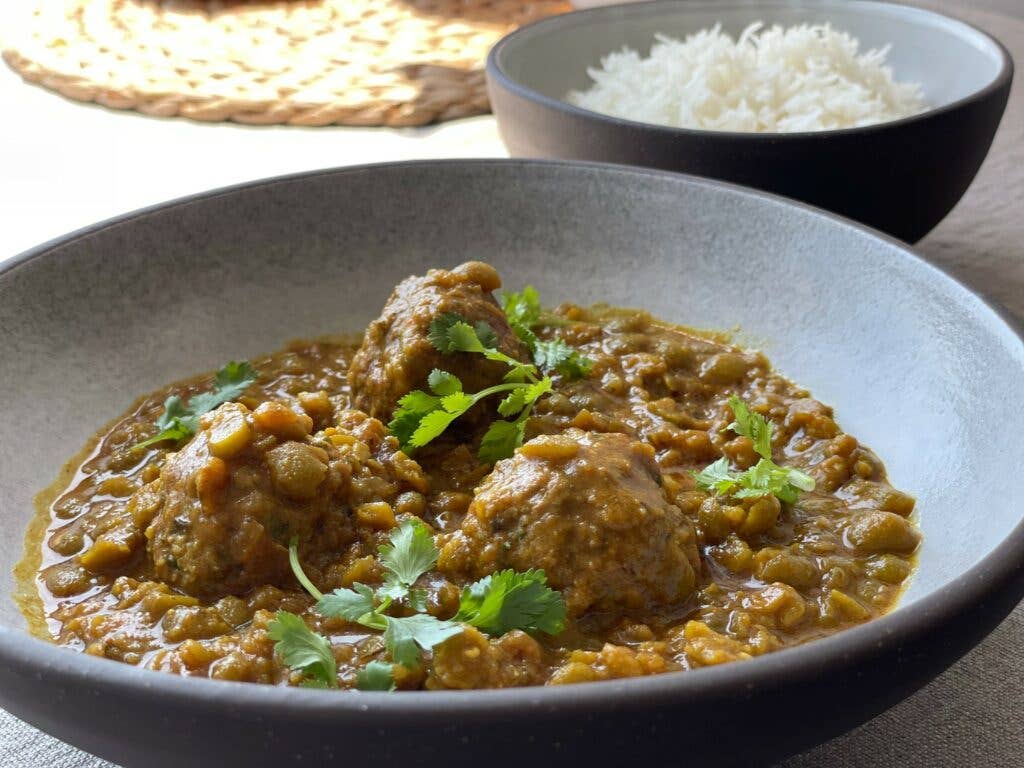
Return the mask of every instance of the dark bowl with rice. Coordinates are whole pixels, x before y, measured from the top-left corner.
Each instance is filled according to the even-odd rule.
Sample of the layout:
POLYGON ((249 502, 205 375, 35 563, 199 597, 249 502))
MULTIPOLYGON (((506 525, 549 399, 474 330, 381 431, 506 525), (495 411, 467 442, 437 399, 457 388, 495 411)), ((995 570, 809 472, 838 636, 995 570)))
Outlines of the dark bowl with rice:
POLYGON ((696 0, 692 2, 663 1, 607 6, 549 18, 515 31, 493 47, 487 66, 489 93, 502 138, 513 156, 601 161, 658 168, 710 177, 771 191, 848 216, 910 242, 918 241, 941 221, 965 193, 986 156, 1006 105, 1014 67, 1008 51, 993 37, 961 21, 927 10, 885 3, 854 0, 696 0), (856 38, 862 51, 889 47, 886 62, 898 82, 919 84, 925 108, 916 114, 858 127, 786 132, 748 132, 672 127, 602 113, 571 104, 566 96, 594 85, 587 69, 599 67, 603 57, 626 46, 647 57, 657 34, 679 39, 720 23, 722 31, 736 38, 751 24, 759 21, 767 25, 827 24, 856 38))

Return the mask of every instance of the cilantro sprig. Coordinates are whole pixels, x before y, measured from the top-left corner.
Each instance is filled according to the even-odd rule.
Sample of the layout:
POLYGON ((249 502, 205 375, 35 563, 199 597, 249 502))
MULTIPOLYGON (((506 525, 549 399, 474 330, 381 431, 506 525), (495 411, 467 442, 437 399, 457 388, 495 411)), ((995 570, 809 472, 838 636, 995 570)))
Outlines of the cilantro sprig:
POLYGON ((402 397, 389 425, 390 432, 398 438, 403 448, 409 452, 426 445, 444 433, 448 427, 482 400, 497 394, 505 394, 497 409, 504 419, 494 421, 482 439, 478 454, 481 461, 491 463, 509 456, 524 442, 526 423, 537 400, 552 390, 553 384, 549 374, 557 373, 569 380, 585 377, 591 372, 593 361, 583 356, 561 339, 541 340, 532 330, 538 326, 555 324, 555 320, 544 315, 537 292, 532 286, 526 286, 520 293, 502 293, 502 306, 511 328, 530 352, 533 363, 524 363, 500 351, 498 337, 490 325, 482 321, 473 324, 457 313, 446 313, 432 319, 427 338, 442 353, 475 353, 510 366, 503 382, 475 393, 465 393, 461 379, 449 372, 434 368, 428 378, 428 391, 414 390, 402 397))
MULTIPOLYGON (((415 596, 411 585, 435 563, 439 554, 425 525, 417 519, 405 522, 391 534, 390 544, 380 547, 380 560, 386 571, 385 585, 376 590, 357 581, 351 589, 341 588, 324 595, 304 573, 298 558, 296 540, 289 546, 289 559, 294 575, 307 592, 315 599, 317 613, 328 618, 340 618, 382 632, 386 651, 394 662, 411 668, 419 664, 421 654, 462 631, 461 625, 423 613, 399 617, 389 615, 386 611, 399 601, 406 601, 413 610, 425 610, 425 600, 415 596)), ((304 648, 311 644, 310 638, 298 635, 284 635, 277 627, 282 611, 270 626, 281 638, 275 648, 287 665, 297 668, 290 662, 304 648)), ((384 681, 385 663, 365 670, 356 683, 367 690, 387 690, 384 681)), ((293 614, 286 614, 286 620, 295 625, 293 617, 303 621, 293 614)), ((307 668, 299 667, 308 674, 307 668)))
POLYGON ((500 298, 501 305, 511 326, 518 336, 522 339, 521 333, 528 332, 541 323, 543 312, 537 290, 531 285, 526 285, 521 292, 502 292, 500 298))
POLYGON ((379 560, 386 573, 383 587, 379 590, 379 594, 395 601, 407 599, 416 610, 425 610, 425 591, 413 588, 414 583, 436 564, 439 554, 428 529, 422 523, 410 521, 397 529, 390 537, 390 543, 379 547, 379 560))
POLYGON ((515 628, 531 633, 542 632, 555 636, 565 628, 566 606, 560 593, 548 588, 544 570, 531 569, 523 573, 505 570, 487 576, 463 589, 459 609, 454 619, 471 625, 490 635, 501 635, 515 628))
POLYGON ((797 469, 778 466, 769 459, 761 458, 756 465, 743 472, 734 472, 730 469, 728 459, 722 457, 701 471, 693 473, 698 487, 707 490, 713 490, 720 495, 731 495, 739 499, 760 497, 770 494, 775 496, 781 501, 792 504, 797 500, 800 492, 813 490, 815 486, 813 478, 797 469))
POLYGON ((464 392, 461 380, 450 372, 434 369, 428 377, 429 392, 415 390, 402 397, 389 425, 389 431, 398 438, 403 448, 408 451, 423 447, 441 435, 454 422, 482 400, 497 394, 505 395, 498 405, 498 413, 506 419, 494 421, 484 435, 478 452, 479 460, 490 463, 509 457, 524 440, 526 423, 535 403, 553 388, 550 377, 541 378, 536 365, 521 362, 486 343, 497 343, 493 330, 484 322, 474 326, 457 314, 447 313, 432 320, 428 337, 433 345, 443 353, 463 352, 480 354, 490 360, 505 363, 509 368, 503 382, 471 394, 464 392))
POLYGON ((729 403, 734 415, 734 421, 728 425, 728 429, 741 436, 749 437, 753 442, 756 451, 762 458, 772 460, 772 424, 761 414, 751 410, 747 404, 735 395, 729 397, 729 403))
MULTIPOLYGON (((501 571, 464 588, 455 618, 444 621, 426 612, 426 593, 414 586, 417 580, 435 565, 439 553, 426 526, 417 519, 407 520, 389 536, 389 543, 380 547, 378 559, 385 571, 384 584, 376 589, 358 582, 350 589, 340 588, 325 595, 312 583, 301 567, 294 540, 289 549, 289 560, 297 580, 316 601, 316 611, 323 616, 341 618, 383 633, 385 651, 394 663, 413 668, 420 663, 422 654, 462 631, 465 624, 476 627, 487 634, 499 635, 514 629, 558 635, 564 628, 565 606, 561 594, 548 588, 543 570, 531 570, 524 573, 501 571), (411 615, 393 616, 388 611, 401 604, 411 615)), ((287 665, 307 675, 306 686, 337 687, 336 668, 329 641, 309 628, 300 616, 280 610, 268 629, 272 639, 276 640, 275 650, 287 665)), ((357 673, 357 686, 362 690, 395 690, 392 665, 376 659, 357 673)))
POLYGON ((357 686, 359 690, 370 691, 394 691, 396 687, 391 664, 375 660, 370 662, 357 673, 357 686))
POLYGON ((589 376, 594 361, 582 355, 561 339, 557 338, 547 341, 539 339, 533 329, 540 326, 554 324, 554 318, 545 315, 540 304, 538 292, 533 286, 527 284, 521 292, 502 292, 501 297, 502 306, 512 330, 529 350, 534 361, 538 368, 546 373, 557 372, 566 378, 572 380, 589 376))
POLYGON ((179 442, 192 436, 199 428, 199 417, 226 402, 237 399, 257 378, 256 372, 247 361, 237 362, 231 361, 215 373, 213 390, 194 395, 186 404, 179 395, 172 395, 165 400, 163 412, 155 423, 160 431, 154 436, 135 445, 134 449, 140 450, 165 441, 179 442))
POLYGON ((712 490, 719 495, 731 495, 738 499, 762 497, 771 494, 783 502, 791 504, 796 501, 801 491, 812 491, 816 485, 814 479, 802 471, 777 465, 772 459, 772 423, 762 415, 751 410, 747 404, 734 395, 729 400, 735 420, 727 427, 737 434, 751 439, 760 458, 754 466, 742 472, 731 471, 728 459, 723 456, 699 472, 693 473, 697 486, 704 490, 712 490))
POLYGON ((268 627, 268 636, 276 642, 275 649, 280 653, 284 663, 293 669, 301 671, 307 676, 303 684, 308 687, 338 688, 336 662, 327 639, 311 630, 301 617, 286 611, 278 611, 268 627))

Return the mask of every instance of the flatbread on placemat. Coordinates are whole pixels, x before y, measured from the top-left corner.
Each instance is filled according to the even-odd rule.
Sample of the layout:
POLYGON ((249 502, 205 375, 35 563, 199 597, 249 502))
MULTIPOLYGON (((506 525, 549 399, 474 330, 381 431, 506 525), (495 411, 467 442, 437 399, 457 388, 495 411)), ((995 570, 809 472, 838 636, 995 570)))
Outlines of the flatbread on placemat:
POLYGON ((3 59, 25 78, 73 99, 160 116, 180 116, 203 121, 233 121, 251 124, 331 125, 419 125, 489 112, 482 67, 489 49, 501 36, 524 23, 570 9, 562 0, 246 0, 27 0, 3 43, 3 59))

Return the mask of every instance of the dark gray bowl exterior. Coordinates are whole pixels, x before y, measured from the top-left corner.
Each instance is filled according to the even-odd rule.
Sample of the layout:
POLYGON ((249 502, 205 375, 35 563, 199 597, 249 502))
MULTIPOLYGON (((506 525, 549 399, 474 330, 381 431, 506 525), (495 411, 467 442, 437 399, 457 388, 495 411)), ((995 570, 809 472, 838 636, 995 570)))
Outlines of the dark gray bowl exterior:
MULTIPOLYGON (((893 706, 962 656, 1005 618, 1024 594, 1024 561, 971 571, 948 595, 939 616, 892 616, 875 624, 799 650, 799 664, 786 650, 765 658, 758 670, 707 669, 683 687, 676 676, 574 686, 545 697, 532 688, 520 691, 410 694, 421 699, 379 695, 286 694, 269 700, 246 684, 180 679, 130 667, 106 679, 103 659, 86 665, 68 650, 59 664, 38 648, 0 646, 0 705, 24 720, 76 746, 130 768, 158 768, 303 765, 430 766, 516 768, 555 765, 555 761, 603 767, 700 761, 721 765, 764 765, 843 733, 893 706), (986 587, 982 600, 958 599, 952 592, 982 579, 986 587)), ((1024 550, 1024 531, 1018 530, 1012 546, 1024 550)))
MULTIPOLYGON (((936 345, 936 359, 956 361, 973 347, 1006 350, 1005 386, 1017 388, 1024 379, 1024 345, 991 308, 897 243, 845 221, 762 194, 679 175, 608 166, 510 161, 401 164, 316 173, 245 185, 159 206, 72 234, 29 252, 0 272, 0 319, 10 371, 4 403, 30 402, 48 387, 68 394, 67 404, 51 394, 41 415, 6 412, 15 423, 0 468, 0 509, 11 539, 21 536, 23 475, 48 477, 94 426, 122 410, 136 393, 236 354, 263 352, 302 332, 312 335, 365 321, 383 299, 383 287, 422 261, 449 264, 474 256, 498 260, 513 288, 523 278, 573 299, 645 303, 626 276, 654 262, 664 265, 642 282, 652 294, 671 284, 662 298, 687 297, 679 312, 699 323, 733 317, 747 288, 724 279, 707 301, 686 288, 719 272, 740 272, 755 251, 776 262, 792 300, 772 310, 812 344, 813 327, 800 324, 825 282, 847 259, 872 288, 860 298, 868 314, 831 319, 838 333, 863 337, 860 320, 936 345), (123 368, 107 373, 67 369, 108 345, 123 368), (949 326, 914 331, 919 305, 949 326), (32 444, 31 425, 67 443, 32 444)), ((829 638, 746 662, 646 679, 508 691, 347 694, 179 678, 74 653, 26 636, 10 606, 0 601, 0 706, 54 735, 126 766, 439 765, 504 767, 568 763, 607 766, 709 760, 717 765, 760 764, 829 738, 884 710, 948 666, 995 626, 1024 594, 1024 525, 1010 501, 984 512, 994 529, 970 528, 984 557, 944 554, 945 546, 924 552, 919 594, 892 615, 829 638)), ((976 389, 963 393, 944 389, 910 395, 967 404, 1003 385, 953 369, 950 375, 976 389)), ((902 382, 887 382, 882 369, 865 420, 880 410, 884 432, 888 400, 899 399, 902 382)), ((1024 421, 1011 397, 984 406, 1012 429, 1024 429, 1024 421)), ((781 347, 768 351, 791 366, 808 355, 781 347)), ((965 447, 964 460, 992 463, 977 446, 965 447)), ((841 392, 844 379, 879 373, 843 371, 834 382, 841 392)), ((958 519, 924 519, 938 533, 958 519)), ((832 363, 814 362, 810 368, 831 379, 832 363)), ((912 466, 916 447, 902 452, 912 466)))
MULTIPOLYGON (((596 19, 686 12, 686 2, 671 1, 599 8, 541 21, 510 34, 492 49, 487 64, 488 89, 501 136, 513 157, 589 160, 650 167, 708 177, 762 189, 815 205, 865 223, 908 242, 917 242, 949 213, 969 187, 988 152, 1008 100, 1013 73, 1012 57, 993 39, 1005 57, 1005 66, 990 86, 954 103, 905 120, 859 129, 793 134, 750 134, 676 129, 619 119, 585 110, 542 94, 508 74, 509 57, 529 54, 528 46, 515 52, 515 44, 541 28, 565 28, 596 19)), ((760 18, 756 2, 749 9, 750 21, 760 18)), ((559 66, 586 66, 570 58, 559 66)), ((914 14, 930 14, 919 9, 906 9, 914 14)), ((805 1, 794 6, 816 5, 805 1)))

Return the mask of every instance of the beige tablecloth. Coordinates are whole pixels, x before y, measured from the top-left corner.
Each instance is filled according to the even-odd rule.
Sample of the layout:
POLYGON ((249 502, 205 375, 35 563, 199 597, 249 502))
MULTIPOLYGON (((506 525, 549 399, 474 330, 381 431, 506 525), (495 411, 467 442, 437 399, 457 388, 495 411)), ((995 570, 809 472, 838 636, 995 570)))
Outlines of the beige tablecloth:
MULTIPOLYGON (((1024 608, 1022 604, 985 642, 925 688, 887 712, 854 731, 784 762, 779 768, 853 768, 898 765, 902 768, 950 768, 964 766, 995 768, 1024 766, 1024 608)), ((1018 75, 1004 120, 992 151, 971 189, 950 216, 918 246, 920 252, 978 291, 1006 306, 1017 318, 1024 320, 1024 86, 1018 75)), ((61 743, 0 711, 0 768, 112 768, 110 764, 61 743)), ((999 37, 1019 62, 1024 62, 1024 0, 981 0, 1005 13, 974 10, 963 0, 920 0, 919 4, 944 10, 982 27, 999 37)), ((814 718, 813 705, 796 718, 814 718)))

